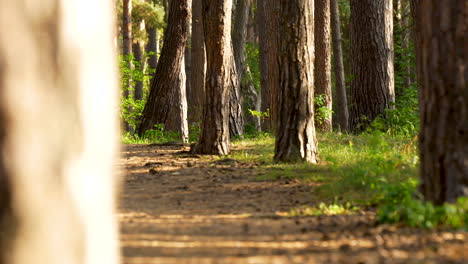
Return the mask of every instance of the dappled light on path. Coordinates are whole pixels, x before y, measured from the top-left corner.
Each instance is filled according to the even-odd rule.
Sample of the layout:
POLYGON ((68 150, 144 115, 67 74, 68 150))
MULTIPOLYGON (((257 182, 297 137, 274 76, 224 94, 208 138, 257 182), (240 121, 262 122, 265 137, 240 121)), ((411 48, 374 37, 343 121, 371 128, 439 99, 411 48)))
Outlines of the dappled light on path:
POLYGON ((464 233, 456 233, 445 231, 425 231, 386 225, 376 226, 374 211, 363 211, 348 215, 292 216, 291 209, 316 205, 321 201, 314 201, 313 195, 315 183, 296 180, 261 180, 258 176, 264 172, 257 164, 212 156, 200 156, 187 153, 188 147, 181 145, 154 146, 142 145, 129 145, 124 147, 124 155, 121 160, 122 172, 126 174, 125 189, 121 196, 119 215, 121 226, 121 243, 125 264, 180 263, 342 263, 461 263, 460 259, 468 259, 468 236, 464 233))

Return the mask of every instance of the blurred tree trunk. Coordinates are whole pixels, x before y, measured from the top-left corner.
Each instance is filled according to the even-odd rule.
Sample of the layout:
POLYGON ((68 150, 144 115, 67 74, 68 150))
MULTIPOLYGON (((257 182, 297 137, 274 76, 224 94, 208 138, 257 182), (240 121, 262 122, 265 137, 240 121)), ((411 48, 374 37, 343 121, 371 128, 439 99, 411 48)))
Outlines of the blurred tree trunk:
POLYGON ((260 111, 258 94, 255 89, 252 78, 249 66, 246 61, 245 56, 245 52, 247 32, 247 24, 252 5, 252 0, 237 0, 237 6, 235 12, 233 34, 232 34, 234 54, 235 62, 238 75, 238 81, 240 85, 241 96, 242 102, 241 102, 244 109, 244 123, 254 126, 257 131, 260 129, 260 117, 249 114, 248 109, 258 111, 260 111))
POLYGON ((385 109, 393 107, 395 101, 394 84, 393 53, 393 27, 392 0, 383 0, 379 1, 371 0, 351 0, 351 71, 352 75, 350 93, 349 129, 353 131, 362 131, 378 116, 384 114, 385 109))
POLYGON ((338 116, 339 124, 341 131, 348 131, 348 110, 347 95, 345 83, 345 75, 343 63, 343 56, 341 40, 341 28, 339 11, 338 4, 338 0, 331 0, 331 25, 332 29, 333 57, 334 61, 333 65, 334 69, 336 86, 336 95, 338 106, 338 116))
POLYGON ((229 142, 229 119, 230 113, 229 109, 230 95, 237 85, 237 77, 233 54, 233 50, 231 40, 231 30, 232 0, 203 0, 203 21, 205 42, 206 46, 207 66, 205 92, 205 101, 201 136, 198 144, 194 146, 192 151, 196 153, 207 154, 224 155, 228 154, 230 149, 229 142))
MULTIPOLYGON (((268 113, 270 112, 270 90, 268 84, 269 75, 268 72, 268 52, 269 52, 267 40, 268 36, 267 31, 267 27, 269 22, 266 18, 265 10, 266 0, 257 0, 257 27, 259 38, 259 49, 260 71, 260 83, 261 105, 261 112, 268 113)), ((271 131, 271 117, 269 116, 262 118, 262 131, 271 131)))
POLYGON ((118 231, 115 214, 117 178, 115 174, 119 123, 117 116, 120 94, 117 76, 117 49, 114 49, 115 1, 15 0, 11 1, 0 1, 0 228, 0 264, 87 264, 98 263, 115 264, 119 263, 118 231))
MULTIPOLYGON (((123 27, 122 31, 123 39, 123 44, 122 48, 123 48, 122 54, 127 58, 132 54, 132 15, 131 17, 132 9, 132 0, 123 0, 123 27)), ((127 98, 131 96, 132 85, 132 81, 130 78, 125 85, 123 93, 124 98, 127 98)), ((124 120, 124 131, 131 131, 132 129, 130 125, 124 120)), ((128 64, 128 69, 132 69, 132 64, 130 60, 128 64)))
POLYGON ((306 0, 281 0, 280 5, 280 18, 278 31, 282 33, 279 41, 280 87, 278 96, 279 102, 278 126, 276 132, 275 161, 282 162, 290 162, 303 161, 311 163, 317 163, 317 144, 315 132, 313 105, 314 92, 313 88, 314 82, 314 1, 306 0))
POLYGON ((318 130, 326 132, 332 132, 332 117, 331 113, 332 109, 331 73, 331 58, 330 35, 330 0, 314 0, 315 6, 315 31, 314 29, 315 51, 314 80, 315 96, 324 96, 324 105, 321 107, 326 107, 329 111, 328 116, 319 122, 316 126, 318 130))
MULTIPOLYGON (((144 64, 143 57, 142 46, 140 42, 137 42, 133 44, 132 48, 134 56, 134 60, 139 63, 139 67, 143 72, 144 64)), ((143 82, 142 80, 138 80, 135 84, 134 97, 135 100, 142 100, 143 98, 143 82)))
POLYGON ((147 25, 146 29, 148 36, 148 42, 146 46, 146 52, 148 53, 152 53, 153 54, 149 55, 147 61, 148 65, 151 69, 155 70, 157 66, 159 50, 159 35, 157 29, 153 27, 148 27, 147 25))
POLYGON ((191 91, 188 98, 188 120, 191 125, 195 123, 201 124, 203 113, 203 109, 205 93, 204 91, 205 87, 206 59, 202 13, 202 0, 193 0, 192 7, 193 16, 192 17, 192 28, 191 51, 191 67, 192 71, 191 76, 191 91))
POLYGON ((426 199, 440 205, 446 202, 455 202, 458 197, 468 196, 468 94, 467 83, 468 70, 466 38, 468 34, 468 10, 466 1, 462 0, 442 1, 420 1, 412 0, 412 6, 416 29, 417 63, 420 94, 420 104, 421 126, 419 141, 421 160, 420 172, 422 184, 420 190, 426 199))
POLYGON ((185 49, 188 36, 189 23, 191 16, 191 0, 171 1, 169 6, 168 23, 164 36, 164 43, 155 74, 152 81, 148 100, 143 111, 141 121, 137 129, 138 135, 142 136, 146 131, 154 128, 154 125, 163 124, 166 131, 171 131, 179 133, 181 140, 186 141, 188 137, 187 110, 184 56, 185 49))

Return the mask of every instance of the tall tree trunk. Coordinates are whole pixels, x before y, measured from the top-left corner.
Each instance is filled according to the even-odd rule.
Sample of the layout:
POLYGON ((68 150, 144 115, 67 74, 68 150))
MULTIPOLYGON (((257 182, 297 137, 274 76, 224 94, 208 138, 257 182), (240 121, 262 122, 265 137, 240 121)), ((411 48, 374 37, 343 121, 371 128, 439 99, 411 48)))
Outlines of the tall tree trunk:
POLYGON ((334 62, 333 64, 335 76, 336 90, 336 95, 338 106, 338 117, 340 129, 343 131, 348 131, 348 107, 345 82, 345 75, 343 63, 343 56, 341 40, 341 28, 339 10, 338 4, 338 0, 331 0, 331 19, 333 50, 333 56, 334 62))
POLYGON ((192 7, 193 16, 192 19, 191 60, 191 67, 192 71, 191 76, 191 92, 188 99, 188 107, 189 111, 188 118, 190 124, 197 123, 201 124, 203 113, 203 109, 205 93, 206 56, 205 51, 204 33, 202 17, 202 0, 193 0, 192 7))
MULTIPOLYGON (((132 48, 134 56, 134 60, 139 63, 141 71, 144 67, 143 55, 142 50, 142 46, 140 42, 137 42, 133 44, 132 48)), ((138 80, 135 84, 134 97, 135 100, 142 100, 143 98, 143 82, 142 80, 138 80)))
POLYGON ((260 117, 249 114, 246 110, 251 109, 251 110, 260 111, 257 102, 259 100, 258 95, 255 89, 249 67, 245 59, 245 52, 247 32, 247 24, 252 4, 252 0, 237 0, 237 3, 235 12, 233 34, 232 33, 233 44, 235 63, 238 75, 238 81, 240 85, 241 96, 242 102, 240 102, 244 108, 245 121, 244 122, 255 127, 256 129, 260 129, 260 117))
POLYGON ((421 126, 419 141, 419 146, 421 158, 420 173, 422 182, 421 191, 426 199, 436 204, 441 204, 445 202, 455 202, 458 196, 468 196, 468 94, 467 83, 468 70, 466 37, 468 33, 468 7, 466 1, 462 0, 442 1, 419 1, 413 0, 412 4, 416 25, 417 64, 420 93, 420 104, 421 126))
POLYGON ((271 123, 271 130, 275 132, 278 120, 278 111, 279 105, 278 98, 280 79, 279 81, 280 73, 280 68, 278 59, 279 55, 279 46, 278 42, 280 37, 279 26, 280 13, 279 9, 279 5, 272 4, 268 1, 264 0, 264 7, 265 15, 264 17, 266 25, 267 62, 268 72, 266 85, 270 96, 270 106, 269 110, 271 123))
POLYGON ((116 51, 113 47, 115 17, 112 13, 116 1, 17 0, 13 1, 0 1, 0 190, 0 264, 23 264, 27 263, 46 264, 70 264, 119 263, 118 231, 114 213, 116 178, 113 169, 116 155, 119 125, 117 120, 118 94, 116 51))
MULTIPOLYGON (((268 35, 267 28, 267 21, 265 11, 265 5, 266 0, 257 0, 257 27, 259 38, 260 80, 261 107, 261 112, 268 113, 270 112, 270 90, 268 84, 269 75, 268 72, 268 61, 267 57, 269 52, 268 47, 267 39, 268 35)), ((270 116, 262 118, 262 131, 271 131, 271 120, 270 116)))
POLYGON ((395 101, 394 84, 393 55, 393 25, 392 0, 383 0, 379 1, 371 0, 351 0, 351 15, 350 19, 351 23, 351 69, 352 77, 350 91, 350 105, 349 128, 353 131, 359 131, 364 129, 379 115, 384 114, 384 110, 391 107, 395 101))
MULTIPOLYGON (((132 9, 132 0, 123 0, 123 27, 122 31, 123 39, 122 54, 127 57, 132 55, 132 15, 131 17, 132 9)), ((123 94, 124 97, 127 98, 131 95, 130 91, 132 90, 132 81, 133 80, 129 79, 123 88, 124 89, 123 94)), ((125 131, 131 131, 132 129, 128 123, 124 121, 124 127, 125 131)), ((130 60, 127 68, 132 69, 132 64, 130 60)))
POLYGON ((236 2, 234 14, 235 14, 234 21, 234 25, 232 37, 233 41, 234 61, 233 61, 237 74, 237 85, 231 93, 230 106, 230 137, 236 137, 243 136, 244 130, 244 120, 242 108, 242 104, 243 100, 241 92, 242 75, 243 71, 242 62, 245 61, 244 55, 246 31, 247 17, 248 8, 247 7, 248 3, 246 2, 251 0, 237 0, 236 2))
POLYGON ((279 42, 279 49, 280 78, 278 126, 276 135, 275 154, 275 160, 284 162, 297 161, 303 161, 313 163, 317 163, 317 145, 315 131, 313 106, 314 90, 313 92, 314 78, 314 1, 304 0, 282 0, 279 5, 281 17, 278 30, 282 33, 279 42))
POLYGON ((232 0, 202 0, 203 12, 203 21, 207 60, 207 67, 205 91, 205 101, 201 135, 199 142, 192 150, 196 153, 206 154, 225 155, 229 153, 229 119, 230 113, 229 109, 230 95, 237 85, 237 78, 236 69, 234 63, 233 50, 231 40, 231 30, 232 0))
POLYGON ((330 0, 314 0, 315 8, 315 32, 314 30, 315 50, 314 80, 315 96, 324 95, 324 103, 323 107, 326 107, 329 111, 328 116, 316 124, 317 129, 326 132, 332 132, 332 117, 331 113, 332 109, 331 73, 331 58, 330 35, 330 0))
POLYGON ((166 131, 173 131, 179 133, 181 140, 186 141, 188 137, 188 128, 186 114, 186 95, 185 78, 184 55, 186 43, 188 36, 189 23, 191 15, 191 0, 185 0, 181 1, 171 1, 169 7, 170 8, 168 16, 169 22, 164 35, 164 43, 161 54, 151 86, 150 93, 142 115, 142 119, 136 130, 141 137, 148 130, 153 129, 155 125, 163 123, 166 131))
POLYGON ((145 27, 148 35, 148 42, 146 46, 146 52, 148 53, 152 53, 152 54, 148 56, 147 62, 149 67, 154 70, 156 69, 158 60, 159 48, 159 35, 156 28, 149 27, 145 27))

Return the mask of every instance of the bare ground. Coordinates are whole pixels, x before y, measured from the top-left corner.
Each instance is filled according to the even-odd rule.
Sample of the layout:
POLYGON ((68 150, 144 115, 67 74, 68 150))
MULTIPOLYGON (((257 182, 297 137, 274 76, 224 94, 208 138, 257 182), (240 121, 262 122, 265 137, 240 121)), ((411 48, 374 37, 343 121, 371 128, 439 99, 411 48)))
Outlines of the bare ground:
POLYGON ((291 180, 271 181, 261 181, 257 179, 260 170, 257 165, 216 157, 191 155, 187 153, 188 147, 181 145, 125 145, 121 161, 125 179, 119 211, 122 249, 125 264, 208 263, 357 263, 468 263, 468 234, 460 232, 420 230, 388 225, 376 226, 374 212, 366 211, 353 215, 288 217, 282 216, 292 208, 317 204, 313 199, 314 184, 291 180))

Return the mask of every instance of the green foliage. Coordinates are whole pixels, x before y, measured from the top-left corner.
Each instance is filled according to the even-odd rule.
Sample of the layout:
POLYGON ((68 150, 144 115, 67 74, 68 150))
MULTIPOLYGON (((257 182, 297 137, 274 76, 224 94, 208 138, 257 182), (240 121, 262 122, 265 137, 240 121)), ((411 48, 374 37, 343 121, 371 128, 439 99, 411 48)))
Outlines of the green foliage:
POLYGON ((145 99, 141 100, 135 100, 132 95, 128 97, 124 96, 125 92, 129 91, 131 95, 134 91, 134 88, 137 82, 143 82, 144 88, 143 88, 145 95, 149 89, 150 78, 154 75, 154 70, 149 67, 144 68, 138 60, 137 62, 131 54, 126 56, 120 55, 119 58, 120 79, 121 91, 121 110, 120 114, 122 119, 135 129, 139 117, 140 117, 144 108, 146 101, 145 99))
POLYGON ((468 197, 463 197, 458 199, 457 203, 453 204, 445 204, 441 206, 435 206, 431 203, 420 200, 413 199, 410 197, 405 197, 403 200, 397 203, 389 201, 380 208, 377 214, 377 219, 378 223, 403 223, 411 227, 427 228, 444 227, 468 230, 468 197))
POLYGON ((330 204, 321 203, 316 207, 308 207, 296 208, 292 209, 288 216, 308 216, 331 215, 345 215, 354 214, 358 209, 358 207, 353 206, 349 203, 341 204, 334 203, 330 204))
POLYGON ((385 114, 376 118, 368 129, 373 130, 381 131, 389 135, 396 136, 403 136, 412 137, 416 136, 419 130, 419 121, 420 123, 418 108, 418 96, 416 88, 412 89, 408 89, 400 96, 399 100, 395 106, 395 109, 386 109, 385 114))
POLYGON ((199 140, 201 133, 201 123, 195 122, 191 124, 190 123, 189 130, 189 142, 196 142, 199 140))
POLYGON ((245 50, 246 62, 249 66, 254 86, 257 92, 261 91, 260 90, 260 65, 259 48, 258 44, 249 42, 246 45, 245 50))
POLYGON ((324 94, 319 94, 314 97, 314 115, 315 123, 317 124, 321 124, 332 115, 333 111, 327 108, 326 103, 326 95, 324 94))
POLYGON ((147 130, 141 138, 137 134, 125 133, 122 137, 122 142, 125 144, 142 144, 159 143, 176 142, 180 142, 180 135, 176 132, 169 131, 165 131, 164 124, 158 124, 154 125, 154 129, 147 130))

